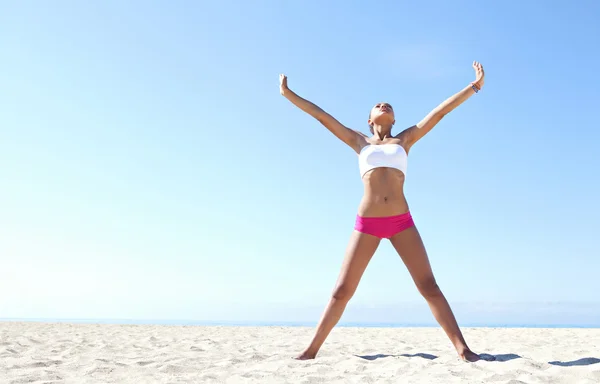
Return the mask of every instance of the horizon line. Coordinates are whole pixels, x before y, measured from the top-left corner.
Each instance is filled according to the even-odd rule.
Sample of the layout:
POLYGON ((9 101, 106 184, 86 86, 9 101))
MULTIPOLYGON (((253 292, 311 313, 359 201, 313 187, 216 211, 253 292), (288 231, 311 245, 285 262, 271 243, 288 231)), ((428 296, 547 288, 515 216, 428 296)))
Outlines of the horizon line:
MULTIPOLYGON (((0 322, 4 323, 17 322, 40 323, 71 323, 113 325, 159 325, 182 326, 224 326, 255 327, 268 326, 299 327, 316 327, 318 322, 296 321, 285 321, 269 320, 259 321, 225 320, 163 319, 137 319, 115 318, 0 318, 0 322)), ((592 324, 554 323, 519 323, 501 322, 497 323, 465 322, 459 326, 470 328, 587 328, 600 328, 600 323, 592 324)), ((336 327, 393 328, 439 328, 439 324, 432 322, 405 323, 399 322, 358 322, 348 321, 338 323, 336 327)))

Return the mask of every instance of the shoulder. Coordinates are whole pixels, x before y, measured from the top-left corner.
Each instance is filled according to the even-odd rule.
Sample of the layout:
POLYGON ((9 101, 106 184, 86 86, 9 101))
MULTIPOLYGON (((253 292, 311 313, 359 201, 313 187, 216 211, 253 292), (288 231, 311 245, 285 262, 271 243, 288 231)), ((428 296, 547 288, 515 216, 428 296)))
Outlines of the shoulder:
POLYGON ((361 152, 364 147, 370 144, 369 139, 369 137, 363 133, 357 130, 351 129, 356 133, 357 141, 355 150, 358 155, 361 152))
POLYGON ((366 140, 370 139, 369 138, 369 137, 362 132, 357 130, 352 129, 357 135, 366 140))
POLYGON ((407 154, 414 143, 413 136, 414 138, 414 131, 418 128, 416 124, 405 129, 396 135, 394 137, 398 140, 398 144, 402 146, 405 150, 407 154))

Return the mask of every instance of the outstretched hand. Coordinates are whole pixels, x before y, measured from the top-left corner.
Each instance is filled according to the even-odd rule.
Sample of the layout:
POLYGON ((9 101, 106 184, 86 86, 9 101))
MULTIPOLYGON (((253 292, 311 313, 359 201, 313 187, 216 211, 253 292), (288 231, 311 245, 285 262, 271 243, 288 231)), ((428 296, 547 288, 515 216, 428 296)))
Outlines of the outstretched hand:
POLYGON ((484 79, 485 75, 483 67, 480 62, 474 61, 472 65, 475 71, 476 78, 474 82, 476 86, 480 89, 483 87, 484 83, 484 79))
POLYGON ((280 94, 282 94, 283 95, 286 90, 288 90, 287 80, 287 76, 283 74, 281 74, 279 75, 280 87, 280 94))

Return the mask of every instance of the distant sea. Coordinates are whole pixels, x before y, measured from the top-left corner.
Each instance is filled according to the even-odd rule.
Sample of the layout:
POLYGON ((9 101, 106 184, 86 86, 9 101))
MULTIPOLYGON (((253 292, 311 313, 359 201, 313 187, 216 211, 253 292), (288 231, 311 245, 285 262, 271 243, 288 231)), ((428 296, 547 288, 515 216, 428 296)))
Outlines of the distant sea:
MULTIPOLYGON (((0 322, 32 322, 55 323, 107 324, 138 325, 160 325, 183 326, 269 326, 296 327, 316 327, 316 322, 288 322, 266 321, 252 321, 248 322, 240 321, 210 321, 188 320, 171 320, 157 319, 153 320, 145 319, 56 319, 34 318, 0 318, 0 322)), ((600 323, 594 324, 523 324, 497 323, 460 323, 461 327, 511 328, 600 328, 600 323)), ((424 328, 439 327, 438 323, 381 323, 341 322, 336 327, 356 327, 389 328, 424 327, 424 328)))

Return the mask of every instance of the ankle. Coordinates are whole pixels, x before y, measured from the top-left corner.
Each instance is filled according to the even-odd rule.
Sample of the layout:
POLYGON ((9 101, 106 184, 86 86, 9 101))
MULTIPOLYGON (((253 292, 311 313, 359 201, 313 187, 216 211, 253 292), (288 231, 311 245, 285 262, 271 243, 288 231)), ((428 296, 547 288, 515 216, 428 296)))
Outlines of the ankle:
POLYGON ((465 344, 467 343, 457 343, 454 345, 457 352, 457 353, 461 355, 465 353, 472 352, 470 348, 465 344))

